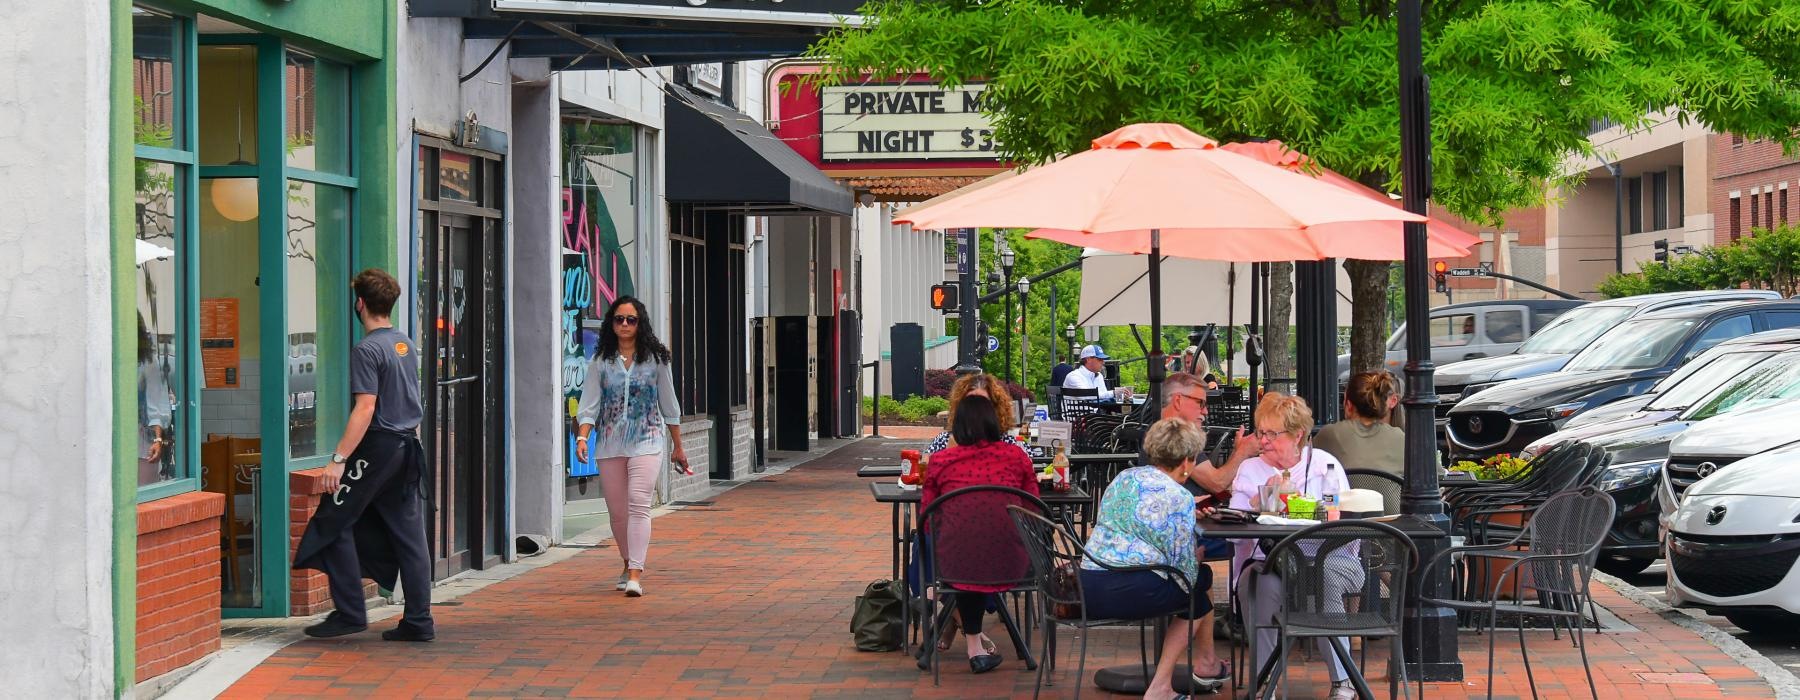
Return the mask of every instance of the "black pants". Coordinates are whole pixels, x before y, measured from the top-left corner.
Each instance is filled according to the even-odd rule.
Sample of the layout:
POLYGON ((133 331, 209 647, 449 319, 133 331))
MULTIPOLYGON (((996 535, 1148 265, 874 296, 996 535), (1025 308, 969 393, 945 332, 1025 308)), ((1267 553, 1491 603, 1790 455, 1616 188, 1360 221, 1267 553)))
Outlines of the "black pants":
POLYGON ((989 604, 990 594, 978 592, 956 591, 954 595, 954 602, 959 615, 963 634, 977 634, 981 632, 983 616, 989 604))
POLYGON ((347 471, 344 482, 358 489, 369 489, 375 495, 360 514, 320 551, 318 561, 328 577, 331 597, 338 613, 352 623, 364 625, 367 621, 362 572, 356 541, 356 531, 378 522, 392 548, 399 572, 399 582, 404 592, 404 613, 402 626, 416 631, 435 632, 431 611, 432 568, 426 541, 418 479, 411 474, 411 466, 397 456, 386 465, 369 465, 354 482, 347 471))

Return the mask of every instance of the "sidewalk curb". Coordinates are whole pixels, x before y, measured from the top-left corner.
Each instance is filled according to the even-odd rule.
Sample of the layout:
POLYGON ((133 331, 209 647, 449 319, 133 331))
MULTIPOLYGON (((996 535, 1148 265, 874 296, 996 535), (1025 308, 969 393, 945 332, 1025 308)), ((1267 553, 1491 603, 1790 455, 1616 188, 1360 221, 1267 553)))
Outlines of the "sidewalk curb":
POLYGON ((1596 580, 1617 592, 1628 600, 1647 609, 1665 620, 1696 633, 1727 655, 1758 674, 1775 692, 1778 700, 1800 700, 1800 678, 1753 649, 1737 638, 1699 619, 1671 607, 1625 581, 1596 570, 1593 575, 1596 580))
MULTIPOLYGON (((138 685, 136 697, 177 700, 207 700, 218 697, 268 659, 286 647, 307 640, 302 628, 325 617, 321 614, 307 617, 267 618, 268 626, 285 629, 246 641, 172 673, 183 675, 172 682, 149 681, 138 685)), ((486 570, 467 571, 435 583, 432 588, 434 602, 453 601, 494 584, 571 559, 603 541, 611 539, 610 526, 604 523, 588 532, 566 537, 563 543, 549 547, 541 554, 530 556, 486 570)), ((869 436, 820 441, 814 449, 775 460, 763 471, 736 482, 710 487, 703 497, 710 499, 748 483, 785 473, 793 468, 830 455, 869 436)), ((372 630, 375 623, 401 615, 402 607, 397 597, 388 604, 368 609, 367 614, 372 630)), ((651 510, 654 518, 681 511, 685 506, 664 504, 651 510)))

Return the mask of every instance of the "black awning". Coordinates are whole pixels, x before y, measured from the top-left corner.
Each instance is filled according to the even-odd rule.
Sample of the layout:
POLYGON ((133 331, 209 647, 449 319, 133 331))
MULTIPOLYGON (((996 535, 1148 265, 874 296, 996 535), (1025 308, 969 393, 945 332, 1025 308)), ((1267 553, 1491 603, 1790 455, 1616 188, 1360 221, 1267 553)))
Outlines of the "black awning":
POLYGON ((803 55, 809 46, 844 22, 858 24, 862 19, 854 14, 864 0, 781 0, 771 3, 709 3, 705 0, 411 0, 407 4, 410 17, 463 18, 465 38, 510 38, 512 58, 548 58, 554 70, 601 70, 633 66, 665 66, 788 58, 803 55))
POLYGON ((741 207, 763 213, 820 213, 850 215, 855 204, 852 194, 776 137, 757 120, 706 99, 679 86, 669 85, 665 94, 666 197, 669 202, 741 207))

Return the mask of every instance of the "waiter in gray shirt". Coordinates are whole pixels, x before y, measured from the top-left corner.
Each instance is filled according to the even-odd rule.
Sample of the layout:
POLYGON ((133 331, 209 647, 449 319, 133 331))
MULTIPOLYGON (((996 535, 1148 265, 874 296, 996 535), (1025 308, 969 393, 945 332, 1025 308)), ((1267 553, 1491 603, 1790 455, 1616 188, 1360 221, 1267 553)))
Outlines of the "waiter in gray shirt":
POLYGON ((362 580, 369 577, 388 590, 395 590, 396 578, 404 591, 404 617, 397 627, 382 634, 384 640, 428 642, 436 632, 430 611, 431 569, 422 516, 424 455, 416 433, 423 416, 420 400, 418 351, 411 339, 394 328, 389 318, 401 292, 398 282, 386 272, 372 268, 359 274, 352 284, 365 337, 352 349, 350 367, 353 407, 342 438, 325 472, 325 493, 296 550, 294 569, 317 569, 326 573, 335 610, 322 622, 306 628, 307 635, 323 638, 354 634, 368 629, 362 580))

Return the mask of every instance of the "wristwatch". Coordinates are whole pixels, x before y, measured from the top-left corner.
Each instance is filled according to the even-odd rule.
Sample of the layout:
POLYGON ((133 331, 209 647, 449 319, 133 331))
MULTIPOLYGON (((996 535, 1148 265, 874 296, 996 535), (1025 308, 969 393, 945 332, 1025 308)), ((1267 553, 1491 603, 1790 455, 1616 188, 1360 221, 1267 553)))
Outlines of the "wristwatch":
POLYGON ((341 454, 334 452, 331 456, 331 460, 333 464, 343 464, 347 462, 347 457, 341 454))

